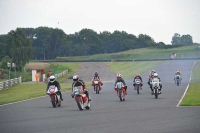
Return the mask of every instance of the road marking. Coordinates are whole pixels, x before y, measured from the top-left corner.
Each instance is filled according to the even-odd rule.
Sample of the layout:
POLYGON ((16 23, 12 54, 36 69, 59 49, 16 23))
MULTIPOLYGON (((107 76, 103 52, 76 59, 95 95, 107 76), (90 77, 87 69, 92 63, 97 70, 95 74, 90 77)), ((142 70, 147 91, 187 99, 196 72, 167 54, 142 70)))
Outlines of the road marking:
MULTIPOLYGON (((4 104, 0 105, 1 106, 11 105, 16 103, 20 103, 25 101, 29 101, 35 99, 42 98, 43 97, 47 97, 49 95, 44 95, 46 96, 42 96, 34 98, 23 100, 19 101, 6 104, 4 104)), ((72 91, 65 91, 67 92, 62 92, 62 94, 65 93, 70 92, 72 91)))
MULTIPOLYGON (((181 107, 179 106, 185 96, 187 91, 189 87, 189 83, 188 84, 185 91, 183 95, 179 101, 179 103, 175 106, 177 107, 181 107)), ((190 83, 192 75, 192 70, 196 63, 196 60, 193 65, 190 73, 190 77, 189 81, 190 83)), ((184 105, 184 107, 185 107, 185 106, 184 105)))

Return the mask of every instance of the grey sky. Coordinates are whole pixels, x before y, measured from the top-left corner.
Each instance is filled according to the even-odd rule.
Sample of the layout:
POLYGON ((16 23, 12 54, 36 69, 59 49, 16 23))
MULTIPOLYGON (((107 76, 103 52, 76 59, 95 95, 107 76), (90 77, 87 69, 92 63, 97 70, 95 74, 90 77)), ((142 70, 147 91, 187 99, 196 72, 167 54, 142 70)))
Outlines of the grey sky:
POLYGON ((146 34, 150 36, 157 42, 161 41, 167 44, 171 44, 171 40, 174 33, 185 34, 189 34, 193 37, 193 41, 200 43, 200 0, 0 0, 0 34, 7 34, 9 31, 14 30, 18 27, 29 28, 27 27, 36 28, 40 26, 45 26, 55 28, 59 28, 63 30, 67 34, 73 34, 76 32, 78 32, 84 28, 92 29, 98 33, 104 31, 114 32, 114 30, 125 31, 130 34, 138 36, 140 34, 146 34))

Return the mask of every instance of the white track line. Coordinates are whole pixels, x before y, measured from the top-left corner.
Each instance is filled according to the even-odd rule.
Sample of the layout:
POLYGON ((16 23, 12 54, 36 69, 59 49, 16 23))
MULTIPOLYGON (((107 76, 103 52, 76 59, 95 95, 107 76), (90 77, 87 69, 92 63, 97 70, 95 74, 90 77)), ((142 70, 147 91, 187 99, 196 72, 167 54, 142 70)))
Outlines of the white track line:
MULTIPOLYGON (((46 96, 42 96, 38 97, 25 100, 14 102, 6 104, 4 104, 0 105, 1 106, 11 105, 16 103, 20 103, 25 101, 29 101, 34 99, 38 99, 43 97, 47 97, 49 95, 44 95, 46 96)), ((61 94, 66 93, 71 91, 67 91, 65 92, 61 92, 63 93, 61 94)))
MULTIPOLYGON (((189 87, 189 83, 188 84, 185 91, 183 95, 179 101, 179 103, 175 106, 177 107, 181 107, 179 106, 185 96, 187 91, 189 87)), ((190 83, 192 75, 192 70, 196 63, 196 60, 193 65, 190 73, 190 77, 189 81, 190 83)), ((185 106, 184 105, 184 107, 185 107, 185 106)))

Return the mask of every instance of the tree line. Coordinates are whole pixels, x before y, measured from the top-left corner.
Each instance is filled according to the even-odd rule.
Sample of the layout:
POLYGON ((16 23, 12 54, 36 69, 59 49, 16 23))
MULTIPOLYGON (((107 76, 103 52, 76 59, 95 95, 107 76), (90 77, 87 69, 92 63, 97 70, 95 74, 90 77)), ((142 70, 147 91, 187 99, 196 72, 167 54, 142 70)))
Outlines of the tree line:
POLYGON ((73 34, 66 34, 62 29, 45 27, 39 27, 37 28, 18 28, 9 32, 8 34, 4 35, 0 35, 0 54, 1 52, 0 58, 4 62, 8 60, 8 59, 18 64, 19 70, 23 66, 30 60, 49 60, 57 58, 55 57, 76 56, 81 56, 98 54, 103 53, 113 53, 125 51, 130 49, 145 48, 169 48, 176 47, 184 45, 189 45, 193 44, 192 36, 188 35, 183 35, 181 36, 176 32, 172 38, 172 45, 167 45, 162 42, 155 42, 153 38, 145 34, 141 34, 137 36, 128 33, 124 31, 117 31, 117 30, 112 33, 108 31, 105 31, 98 33, 91 29, 83 29, 80 31, 73 34))

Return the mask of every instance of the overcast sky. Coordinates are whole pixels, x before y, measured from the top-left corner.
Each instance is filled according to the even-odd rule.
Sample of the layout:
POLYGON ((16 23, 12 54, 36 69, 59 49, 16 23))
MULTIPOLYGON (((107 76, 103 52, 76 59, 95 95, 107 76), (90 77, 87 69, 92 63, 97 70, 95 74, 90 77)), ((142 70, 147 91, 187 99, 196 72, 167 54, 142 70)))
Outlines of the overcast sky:
POLYGON ((63 30, 66 34, 73 34, 85 28, 91 29, 99 33, 103 31, 107 31, 112 32, 116 30, 121 31, 125 31, 130 34, 137 36, 140 34, 146 34, 150 36, 157 42, 163 42, 167 44, 171 44, 172 37, 174 33, 178 33, 181 35, 186 34, 190 34, 193 38, 193 42, 197 42, 200 43, 200 0, 0 0, 0 34, 7 34, 9 31, 14 30, 18 27, 29 28, 27 27, 36 28, 40 26, 45 26, 55 28, 59 28, 63 30))

